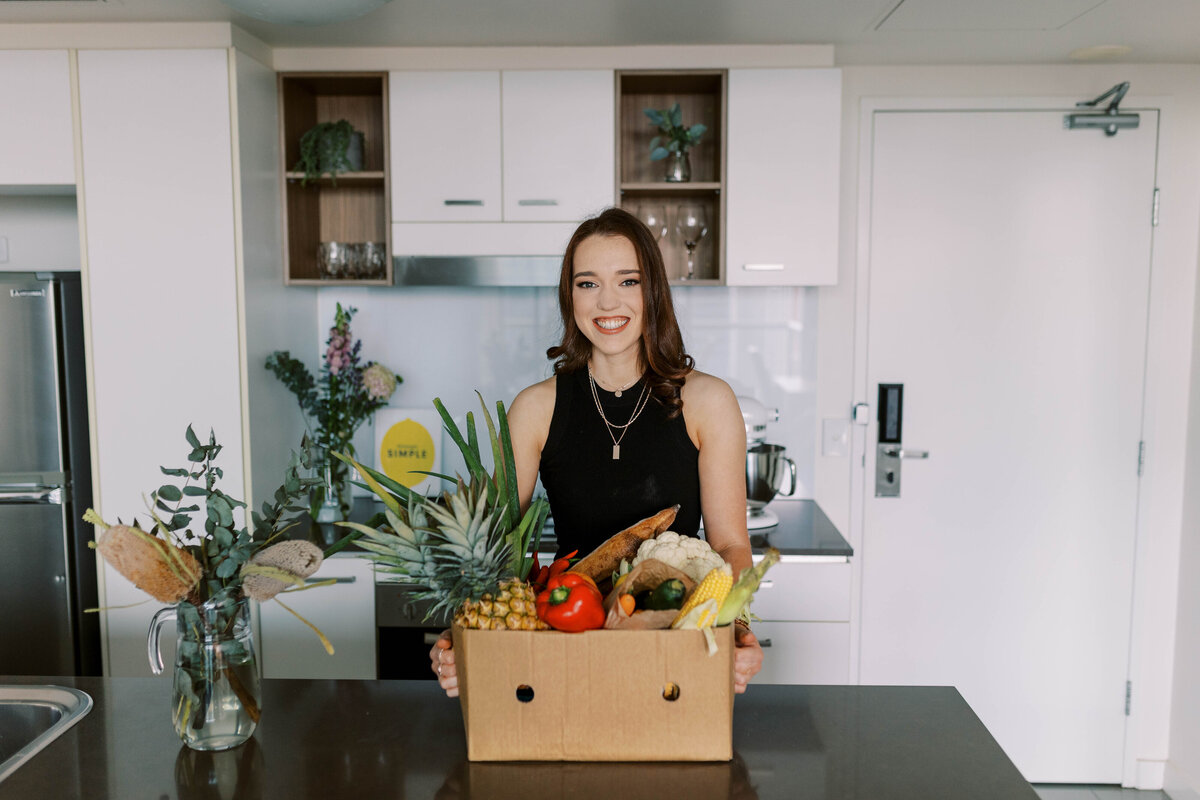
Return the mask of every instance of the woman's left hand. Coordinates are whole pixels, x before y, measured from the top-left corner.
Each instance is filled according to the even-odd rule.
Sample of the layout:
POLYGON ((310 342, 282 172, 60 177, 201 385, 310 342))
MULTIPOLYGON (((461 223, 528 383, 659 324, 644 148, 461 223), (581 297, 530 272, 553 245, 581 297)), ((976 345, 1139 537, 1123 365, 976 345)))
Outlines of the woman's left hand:
POLYGON ((734 687, 736 693, 744 693, 751 678, 761 670, 763 659, 763 652, 754 634, 747 628, 741 625, 734 624, 735 638, 734 687))

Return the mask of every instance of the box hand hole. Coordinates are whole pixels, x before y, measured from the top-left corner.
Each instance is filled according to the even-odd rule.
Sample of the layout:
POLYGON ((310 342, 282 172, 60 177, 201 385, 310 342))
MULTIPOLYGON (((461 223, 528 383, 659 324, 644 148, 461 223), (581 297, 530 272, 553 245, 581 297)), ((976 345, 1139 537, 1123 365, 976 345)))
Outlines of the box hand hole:
POLYGON ((532 687, 528 685, 522 684, 517 687, 515 695, 518 701, 525 703, 531 702, 534 697, 534 691, 532 687))
POLYGON ((680 695, 680 690, 677 684, 670 682, 665 684, 662 695, 665 700, 672 702, 678 699, 680 695))

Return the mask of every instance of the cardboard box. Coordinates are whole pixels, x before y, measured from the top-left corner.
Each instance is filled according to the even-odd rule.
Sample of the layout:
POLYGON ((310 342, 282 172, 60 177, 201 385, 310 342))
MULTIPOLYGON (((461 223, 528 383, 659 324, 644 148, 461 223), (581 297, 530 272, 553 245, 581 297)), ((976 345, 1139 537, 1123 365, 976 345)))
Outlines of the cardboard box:
POLYGON ((546 631, 482 631, 453 628, 461 705, 468 742, 468 758, 473 761, 729 761, 732 756, 733 667, 733 626, 715 629, 718 653, 708 656, 703 632, 692 630, 598 630, 574 634, 546 631))

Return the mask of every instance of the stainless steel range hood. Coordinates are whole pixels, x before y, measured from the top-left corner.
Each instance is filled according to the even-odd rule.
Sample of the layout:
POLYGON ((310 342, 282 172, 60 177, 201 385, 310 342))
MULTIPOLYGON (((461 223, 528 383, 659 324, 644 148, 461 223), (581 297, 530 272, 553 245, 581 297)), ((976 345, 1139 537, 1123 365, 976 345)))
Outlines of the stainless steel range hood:
POLYGON ((558 256, 395 256, 393 260, 393 286, 438 286, 551 287, 557 286, 562 262, 558 256))

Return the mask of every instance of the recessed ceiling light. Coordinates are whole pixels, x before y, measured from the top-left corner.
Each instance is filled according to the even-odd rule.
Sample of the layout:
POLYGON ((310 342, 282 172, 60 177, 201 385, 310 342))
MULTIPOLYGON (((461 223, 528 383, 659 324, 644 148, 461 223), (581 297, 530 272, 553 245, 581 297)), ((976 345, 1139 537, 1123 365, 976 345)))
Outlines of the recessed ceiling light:
POLYGON ((1085 61, 1114 60, 1124 56, 1131 52, 1131 47, 1127 45, 1108 44, 1084 47, 1073 50, 1069 54, 1069 58, 1073 60, 1085 61))

